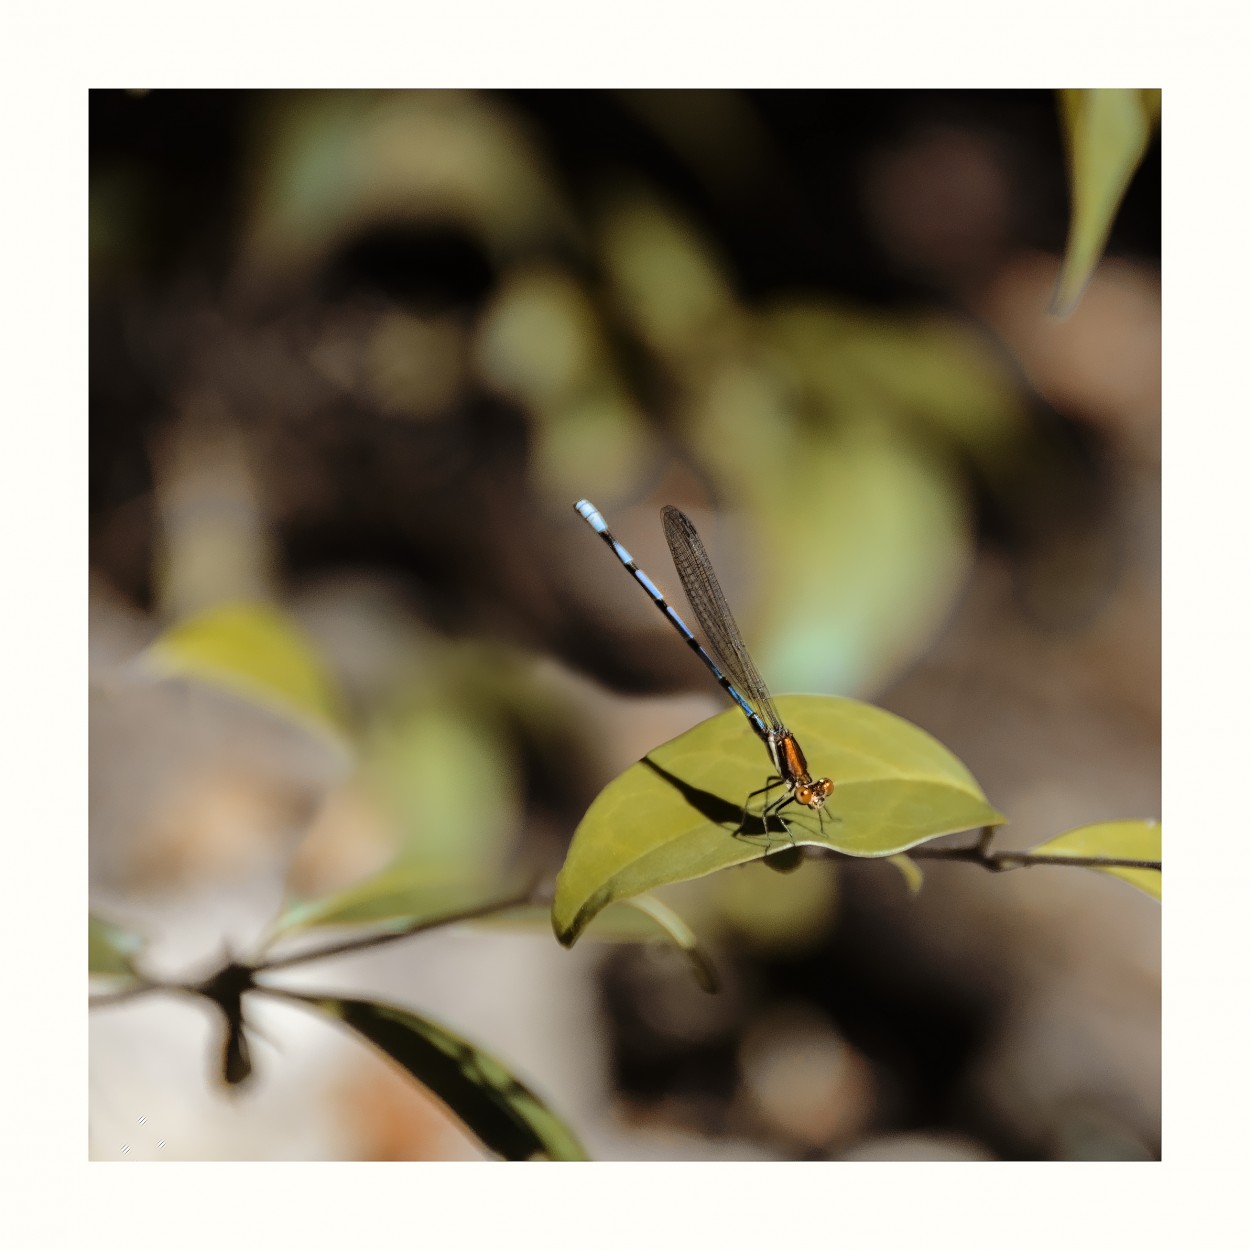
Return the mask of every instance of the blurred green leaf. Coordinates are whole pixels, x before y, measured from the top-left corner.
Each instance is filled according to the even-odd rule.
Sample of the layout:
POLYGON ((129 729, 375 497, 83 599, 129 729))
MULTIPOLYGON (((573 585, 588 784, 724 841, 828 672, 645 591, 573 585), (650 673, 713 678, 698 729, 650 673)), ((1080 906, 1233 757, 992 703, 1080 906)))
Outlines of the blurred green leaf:
POLYGON ((855 414, 902 416, 947 435, 989 473, 993 472, 1004 450, 1026 434, 1028 424, 1020 385, 992 343, 974 326, 950 316, 891 316, 825 302, 787 300, 772 307, 762 318, 763 336, 808 394, 832 416, 855 420, 855 414))
MULTIPOLYGON (((754 860, 791 843, 782 832, 735 837, 746 795, 762 784, 770 769, 764 750, 737 709, 730 709, 660 747, 609 784, 598 796, 579 825, 557 882, 551 920, 561 942, 569 946, 596 914, 610 902, 754 860)), ((1003 823, 965 767, 946 748, 918 728, 885 711, 847 699, 796 695, 778 697, 777 706, 801 743, 815 776, 828 775, 836 782, 822 828, 817 815, 804 809, 788 819, 794 841, 857 856, 889 856, 943 834, 1003 823)))
MULTIPOLYGON (((597 915, 583 936, 586 941, 641 944, 665 940, 678 947, 688 958, 696 981, 708 992, 718 992, 719 982, 714 966, 688 925, 669 907, 650 895, 633 899, 625 899, 606 908, 597 915)), ((472 923, 477 927, 536 934, 551 938, 551 913, 549 905, 524 904, 472 923)))
POLYGON ((1076 305, 1104 249, 1119 205, 1149 144, 1161 108, 1158 90, 1116 89, 1069 89, 1060 91, 1060 105, 1067 150, 1072 203, 1072 217, 1064 262, 1051 309, 1057 315, 1068 315, 1076 305))
POLYGON ((786 504, 763 509, 757 514, 769 559, 762 564, 768 580, 761 596, 772 617, 761 630, 763 671, 774 686, 837 692, 874 689, 915 658, 947 616, 971 566, 972 542, 968 505, 943 465, 888 423, 856 425, 814 443, 803 453, 802 468, 777 485, 786 504))
POLYGON ((888 861, 897 869, 905 881, 909 894, 914 897, 918 895, 923 885, 923 873, 914 860, 902 854, 889 857, 888 861))
MULTIPOLYGON (((1094 824, 1074 829, 1031 849, 1029 854, 1146 860, 1161 861, 1161 823, 1153 820, 1124 820, 1094 824)), ((1121 878, 1161 902, 1162 872, 1157 870, 1090 865, 1098 870, 1121 878)))
POLYGON ((622 482, 634 481, 644 472, 654 453, 645 420, 636 403, 616 380, 607 380, 579 395, 534 409, 535 424, 532 460, 536 481, 543 491, 555 497, 620 489, 622 482))
POLYGON ((141 935, 121 928, 94 915, 89 913, 89 973, 93 975, 131 977, 136 975, 130 959, 144 946, 145 940, 141 935))
POLYGON ((523 402, 533 418, 531 464, 539 489, 557 496, 589 492, 630 481, 643 469, 650 456, 650 434, 647 420, 625 384, 598 309, 574 275, 552 266, 523 268, 513 272, 490 305, 475 346, 479 368, 493 387, 523 402))
MULTIPOLYGON (((595 748, 585 735, 584 708, 581 696, 561 681, 553 681, 548 664, 508 647, 478 648, 466 670, 469 690, 492 711, 506 729, 515 754, 517 742, 523 743, 524 757, 538 773, 575 771, 588 767, 595 748)), ((512 823, 519 821, 519 810, 512 823)), ((515 784, 519 792, 520 779, 515 784)))
MULTIPOLYGON (((513 735, 511 702, 533 687, 529 668, 504 649, 426 643, 421 665, 406 676, 397 674, 389 701, 358 738, 359 767, 351 783, 395 846, 395 856, 381 872, 333 893, 313 898, 289 897, 271 932, 273 936, 311 927, 370 924, 400 927, 479 906, 500 896, 514 830, 519 826, 520 784, 513 735)), ((534 698, 531 708, 549 731, 559 715, 553 700, 534 698)))
POLYGON ((600 250, 614 302, 619 306, 651 349, 661 358, 680 368, 682 361, 707 350, 707 344, 734 324, 737 312, 736 299, 724 271, 707 238, 660 199, 641 189, 621 189, 607 204, 600 226, 600 250))
POLYGON ((254 156, 245 253, 256 273, 308 267, 347 233, 378 221, 451 221, 470 231, 497 255, 512 254, 529 240, 567 233, 571 224, 539 151, 511 110, 484 95, 456 90, 404 91, 308 91, 274 94, 269 114, 251 146, 254 156))
POLYGON ((262 602, 225 604, 177 623, 153 643, 144 655, 147 666, 161 676, 179 676, 217 685, 289 717, 341 743, 346 733, 337 694, 321 657, 294 621, 278 607, 262 602))
POLYGON ((391 1058, 439 1098, 487 1148, 506 1159, 584 1160, 587 1156, 572 1132, 548 1107, 495 1058, 441 1026, 398 1007, 362 1000, 295 996, 348 1025, 391 1058))
POLYGON ((361 781, 391 814, 400 838, 399 860, 413 863, 425 874, 476 881, 494 880, 501 869, 509 835, 519 822, 519 781, 512 747, 500 718, 457 679, 459 657, 447 656, 438 681, 374 724, 362 748, 361 781))
POLYGON ((528 404, 538 407, 583 393, 609 372, 610 354, 594 302, 571 273, 550 264, 511 270, 485 312, 475 348, 479 368, 490 385, 528 404))
POLYGON ((686 954, 697 982, 707 993, 716 993, 719 989, 719 979, 712 961, 701 948, 694 933, 674 911, 650 894, 621 900, 623 905, 647 917, 681 950, 686 954))
MULTIPOLYGON (((727 370, 708 391, 691 419, 697 452, 725 494, 742 507, 740 531, 722 548, 720 526, 694 518, 726 583, 727 594, 771 684, 835 692, 873 689, 915 657, 947 615, 972 563, 970 507, 946 457, 876 409, 843 413, 838 421, 812 399, 808 415, 820 414, 822 426, 803 425, 768 371, 740 363, 727 370), (740 590, 731 583, 734 569, 750 570, 740 590)), ((663 570, 651 570, 664 585, 663 570)))
POLYGON ((293 901, 286 906, 270 931, 271 938, 317 927, 336 927, 364 925, 401 929, 482 906, 500 896, 500 888, 480 882, 451 878, 421 863, 401 863, 344 890, 318 899, 293 901))
POLYGON ((684 905, 685 914, 693 914, 702 926, 728 927, 733 931, 735 947, 749 944, 753 949, 793 953, 810 947, 831 931, 838 914, 840 864, 827 857, 801 859, 784 872, 770 871, 792 854, 798 857, 803 852, 793 852, 786 840, 774 838, 774 846, 764 860, 746 864, 734 872, 721 873, 692 884, 703 889, 703 913, 684 905))

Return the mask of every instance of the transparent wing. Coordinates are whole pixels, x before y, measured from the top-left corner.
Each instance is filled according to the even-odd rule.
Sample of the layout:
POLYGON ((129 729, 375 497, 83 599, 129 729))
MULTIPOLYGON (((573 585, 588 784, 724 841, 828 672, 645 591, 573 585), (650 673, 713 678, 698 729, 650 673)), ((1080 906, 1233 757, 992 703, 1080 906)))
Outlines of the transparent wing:
POLYGON ((710 560, 693 524, 678 508, 670 505, 664 507, 662 515, 666 538, 683 588, 713 654, 723 671, 772 730, 784 730, 766 685, 752 661, 714 571, 710 560))

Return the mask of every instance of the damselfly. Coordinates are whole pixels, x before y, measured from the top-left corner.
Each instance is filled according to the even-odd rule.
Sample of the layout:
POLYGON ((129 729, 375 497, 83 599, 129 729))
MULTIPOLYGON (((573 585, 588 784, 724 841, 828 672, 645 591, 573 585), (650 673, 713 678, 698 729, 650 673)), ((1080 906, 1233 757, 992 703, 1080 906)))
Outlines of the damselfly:
POLYGON ((662 514, 666 538, 683 588, 713 652, 706 651, 656 586, 610 532, 601 514, 588 500, 580 500, 574 508, 601 537, 739 707, 765 745, 775 771, 766 784, 748 794, 738 832, 745 828, 751 799, 764 795, 760 818, 766 833, 769 817, 775 817, 788 834, 789 828, 780 813, 793 803, 816 812, 823 823, 823 808, 835 786, 829 777, 813 779, 797 739, 783 724, 766 686, 752 660, 733 617, 705 549, 692 523, 677 507, 665 506, 662 514), (768 796, 780 784, 786 792, 770 802, 768 796))

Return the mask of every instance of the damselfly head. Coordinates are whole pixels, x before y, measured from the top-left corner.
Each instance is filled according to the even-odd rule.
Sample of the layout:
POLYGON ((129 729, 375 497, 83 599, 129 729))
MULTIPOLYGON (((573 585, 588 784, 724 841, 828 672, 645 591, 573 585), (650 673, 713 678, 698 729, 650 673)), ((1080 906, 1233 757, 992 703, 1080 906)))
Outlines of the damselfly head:
POLYGON ((830 778, 821 778, 809 784, 801 784, 795 788, 794 797, 796 802, 813 810, 819 811, 823 806, 833 791, 834 784, 830 778))

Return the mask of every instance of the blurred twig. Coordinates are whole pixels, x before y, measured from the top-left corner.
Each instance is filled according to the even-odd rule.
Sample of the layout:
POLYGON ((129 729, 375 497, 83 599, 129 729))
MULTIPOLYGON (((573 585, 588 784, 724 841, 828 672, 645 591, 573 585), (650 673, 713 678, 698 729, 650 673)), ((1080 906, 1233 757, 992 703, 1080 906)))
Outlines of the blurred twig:
POLYGON ((482 918, 534 901, 534 884, 528 884, 525 889, 509 897, 495 900, 477 907, 438 917, 415 922, 396 929, 345 940, 341 942, 275 959, 266 960, 254 965, 254 971, 259 972, 291 966, 333 956, 367 949, 407 937, 438 927, 482 918))
POLYGON ((905 853, 912 858, 939 859, 977 864, 992 871, 1004 871, 1014 868, 1041 865, 1139 869, 1162 871, 1161 861, 1110 857, 1040 854, 1026 851, 990 850, 994 830, 987 828, 982 833, 976 845, 965 847, 937 847, 919 846, 908 849, 905 853))
POLYGON ((347 953, 365 950, 436 928, 486 917, 534 901, 535 885, 531 883, 513 895, 454 913, 411 923, 401 928, 372 933, 274 959, 263 959, 255 963, 246 963, 230 960, 208 980, 187 983, 163 981, 138 974, 140 981, 116 992, 89 995, 89 1007, 110 1006, 156 991, 189 993, 217 1000, 219 986, 228 971, 238 972, 246 989, 271 988, 256 985, 253 980, 257 974, 347 953))

